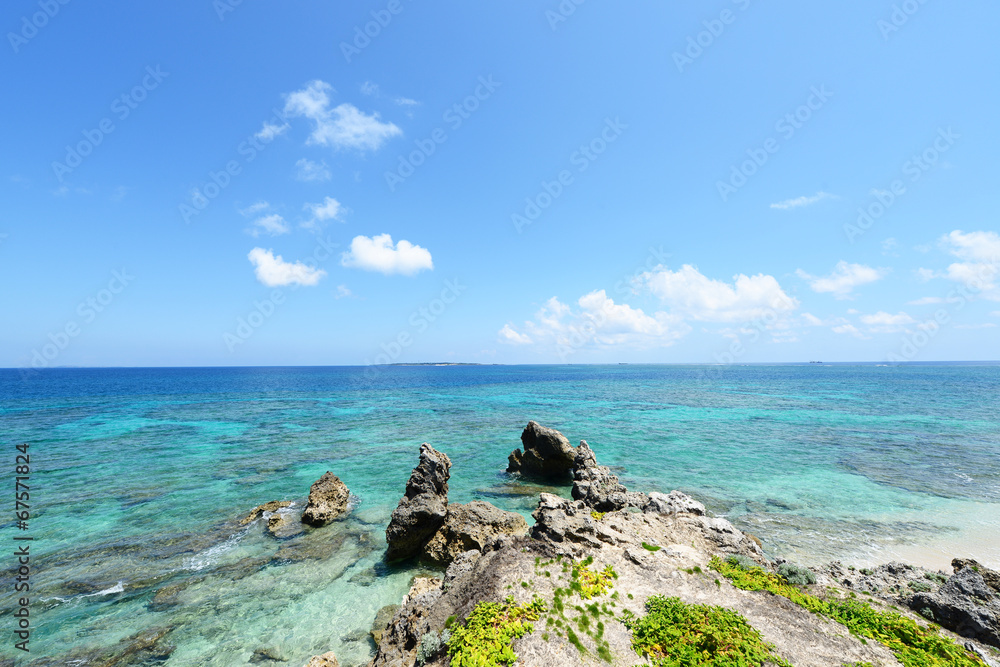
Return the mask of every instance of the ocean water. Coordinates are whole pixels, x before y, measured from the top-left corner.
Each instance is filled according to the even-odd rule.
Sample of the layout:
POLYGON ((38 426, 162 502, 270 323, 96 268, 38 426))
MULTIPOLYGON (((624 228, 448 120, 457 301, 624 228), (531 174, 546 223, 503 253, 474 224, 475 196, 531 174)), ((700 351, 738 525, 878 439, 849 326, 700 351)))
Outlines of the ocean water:
MULTIPOLYGON (((686 491, 762 540, 768 553, 811 565, 835 558, 869 565, 900 556, 934 565, 963 554, 1000 567, 1000 365, 935 366, 813 365, 762 366, 499 366, 194 369, 55 369, 24 378, 16 371, 0 370, 0 419, 11 491, 16 444, 28 442, 32 465, 30 526, 23 532, 10 520, 0 524, 3 553, 11 553, 14 535, 32 535, 32 654, 16 652, 6 626, 0 656, 27 665, 89 665, 143 637, 153 649, 132 659, 161 655, 166 666, 245 664, 260 649, 301 665, 312 655, 333 649, 347 667, 365 663, 372 653, 367 634, 378 608, 398 602, 421 567, 384 565, 384 529, 424 441, 447 453, 453 461, 450 498, 454 503, 482 499, 530 517, 540 488, 509 479, 502 470, 528 419, 560 429, 573 442, 584 438, 632 490, 686 491), (261 521, 241 527, 237 521, 258 504, 272 500, 304 501, 311 483, 328 469, 342 478, 356 497, 349 519, 282 541, 267 535, 261 521)), ((0 612, 9 627, 13 600, 5 594, 0 612)), ((1 565, 10 577, 13 560, 8 554, 1 565)))

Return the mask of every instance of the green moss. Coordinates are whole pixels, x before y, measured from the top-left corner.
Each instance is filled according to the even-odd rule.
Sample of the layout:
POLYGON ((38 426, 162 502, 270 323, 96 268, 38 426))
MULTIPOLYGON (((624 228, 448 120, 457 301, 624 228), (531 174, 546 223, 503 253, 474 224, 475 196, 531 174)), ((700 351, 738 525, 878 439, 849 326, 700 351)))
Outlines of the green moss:
POLYGON ((627 593, 627 598, 631 600, 634 599, 633 594, 631 593, 627 593))
POLYGON ((567 638, 570 643, 577 648, 578 651, 582 654, 586 654, 587 652, 586 648, 584 647, 579 638, 573 631, 571 628, 567 628, 567 638))
POLYGON ((733 585, 744 590, 765 591, 784 597, 814 613, 830 618, 842 624, 861 640, 872 639, 881 643, 894 652, 905 667, 982 667, 984 663, 979 658, 951 640, 938 634, 935 627, 923 627, 896 612, 875 610, 868 603, 852 598, 823 600, 800 590, 779 575, 767 572, 761 567, 747 568, 713 557, 711 567, 731 581, 733 585))
POLYGON ((608 645, 606 644, 602 644, 597 647, 597 653, 599 658, 603 661, 609 663, 613 663, 613 656, 608 645))
POLYGON ((683 568, 681 569, 689 574, 698 574, 702 573, 702 569, 697 565, 690 568, 683 568))
POLYGON ((660 550, 661 546, 651 545, 644 541, 641 543, 641 547, 651 552, 656 552, 660 550))
POLYGON ((479 602, 462 626, 455 628, 447 643, 452 667, 498 667, 512 665, 518 660, 511 647, 512 640, 534 631, 531 621, 536 621, 545 610, 545 604, 537 598, 530 603, 516 604, 509 595, 503 603, 479 602))
POLYGON ((723 607, 684 603, 678 598, 654 596, 647 601, 645 616, 638 618, 630 614, 623 615, 623 622, 632 633, 632 647, 638 654, 647 656, 654 667, 703 667, 760 666, 769 661, 782 667, 792 667, 790 663, 773 653, 773 646, 765 642, 762 636, 739 614, 723 607))
POLYGON ((542 636, 543 641, 549 642, 549 634, 547 633, 543 633, 542 636))

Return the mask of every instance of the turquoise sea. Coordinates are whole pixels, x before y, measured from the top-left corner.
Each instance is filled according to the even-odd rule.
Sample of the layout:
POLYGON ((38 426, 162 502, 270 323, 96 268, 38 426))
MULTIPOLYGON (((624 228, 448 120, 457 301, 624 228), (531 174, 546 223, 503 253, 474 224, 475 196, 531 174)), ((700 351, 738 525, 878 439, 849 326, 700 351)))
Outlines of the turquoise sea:
POLYGON ((854 563, 879 563, 896 556, 936 565, 957 554, 1000 567, 1000 365, 809 365, 761 366, 427 366, 318 368, 64 369, 23 376, 16 370, 0 370, 0 419, 8 473, 7 519, 0 527, 5 576, 12 581, 14 535, 31 535, 31 654, 14 651, 11 587, 4 585, 0 659, 27 665, 89 665, 103 651, 137 635, 157 640, 152 651, 138 651, 121 664, 203 665, 241 665, 262 648, 299 666, 312 655, 333 649, 347 667, 370 659, 367 632, 378 608, 399 601, 420 566, 387 567, 382 561, 385 527, 424 441, 447 453, 452 460, 451 501, 481 499, 530 516, 538 489, 505 476, 506 458, 529 419, 557 428, 574 442, 584 438, 632 490, 686 491, 762 540, 769 554, 811 564, 837 558, 854 563), (269 536, 260 521, 242 528, 237 523, 252 507, 269 500, 305 500, 310 484, 328 469, 342 478, 357 498, 351 518, 283 541, 269 536), (14 446, 28 442, 31 459, 31 519, 27 531, 17 529, 13 519, 14 446))

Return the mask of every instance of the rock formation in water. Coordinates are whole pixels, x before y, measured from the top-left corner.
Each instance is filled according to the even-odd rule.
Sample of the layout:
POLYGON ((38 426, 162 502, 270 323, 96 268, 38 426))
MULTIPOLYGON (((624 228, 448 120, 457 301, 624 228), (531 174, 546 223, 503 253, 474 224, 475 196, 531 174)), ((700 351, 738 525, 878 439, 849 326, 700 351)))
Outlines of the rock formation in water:
POLYGON ((448 456, 436 450, 425 442, 420 448, 420 461, 413 470, 406 486, 405 494, 392 514, 386 533, 388 548, 386 556, 388 560, 399 560, 417 555, 428 540, 444 524, 448 503, 448 484, 451 462, 448 456))
POLYGON ((301 518, 301 522, 317 527, 325 525, 336 519, 347 512, 350 493, 345 484, 335 475, 328 471, 311 485, 307 504, 301 518))
POLYGON ((557 430, 542 426, 534 421, 529 421, 521 436, 523 448, 516 449, 509 455, 507 473, 518 473, 523 476, 547 479, 554 479, 570 476, 575 464, 576 450, 565 436, 557 430))

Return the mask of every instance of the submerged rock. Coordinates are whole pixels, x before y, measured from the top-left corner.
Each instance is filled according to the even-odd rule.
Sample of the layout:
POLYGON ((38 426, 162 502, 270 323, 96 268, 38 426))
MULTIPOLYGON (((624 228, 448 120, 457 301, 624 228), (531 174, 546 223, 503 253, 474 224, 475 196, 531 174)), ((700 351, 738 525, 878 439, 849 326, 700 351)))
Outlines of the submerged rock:
POLYGON ((270 501, 254 508, 247 516, 240 520, 239 525, 246 525, 254 521, 265 513, 272 513, 292 505, 292 501, 270 501))
POLYGON ((317 527, 325 525, 344 514, 348 509, 349 491, 345 484, 334 474, 328 471, 311 486, 307 504, 302 516, 302 522, 317 527))
POLYGON ((528 525, 522 516, 516 513, 502 510, 485 501, 473 501, 466 505, 454 504, 449 506, 445 522, 424 547, 422 553, 424 559, 434 564, 447 566, 459 554, 469 550, 483 551, 490 550, 506 538, 527 535, 528 525))
POLYGON ((278 650, 271 647, 261 647, 254 650, 249 660, 250 663, 259 664, 263 664, 283 662, 289 662, 288 658, 281 655, 278 650))
POLYGON ((339 661, 333 651, 331 651, 320 655, 312 657, 308 663, 303 667, 340 667, 339 661))
POLYGON ((303 532, 301 519, 297 521, 293 511, 284 510, 284 511, 279 510, 271 515, 268 519, 267 524, 267 529, 270 534, 276 538, 283 539, 295 536, 303 532))
POLYGON ((597 464, 596 456, 585 440, 576 449, 573 468, 574 484, 572 490, 573 499, 580 500, 598 512, 616 511, 628 507, 644 507, 649 500, 645 494, 629 491, 608 468, 597 464))
POLYGON ((400 605, 396 604, 392 605, 387 605, 379 609, 371 626, 370 635, 377 646, 380 641, 384 633, 392 621, 395 614, 400 609, 400 605))
POLYGON ((388 545, 386 559, 393 560, 407 558, 418 554, 425 543, 444 523, 447 512, 448 501, 447 497, 451 463, 448 456, 436 450, 425 442, 420 448, 420 461, 413 470, 407 484, 405 494, 392 514, 386 533, 388 545))
POLYGON ((516 449, 509 455, 507 472, 543 478, 557 478, 569 476, 574 467, 576 450, 565 436, 557 430, 542 426, 534 421, 529 421, 521 436, 523 448, 516 449))

